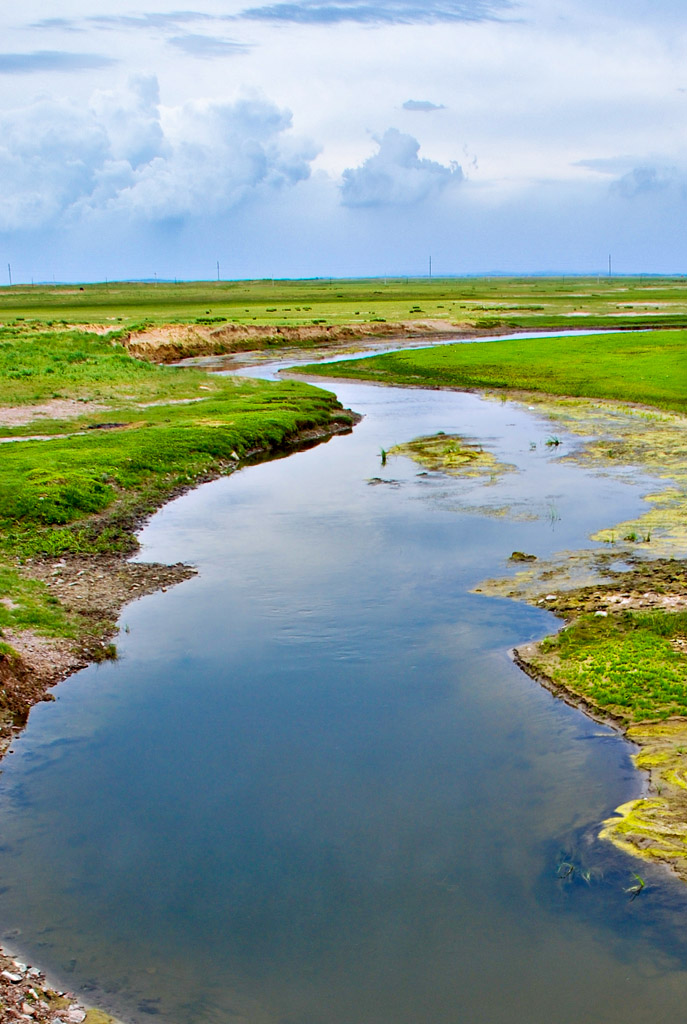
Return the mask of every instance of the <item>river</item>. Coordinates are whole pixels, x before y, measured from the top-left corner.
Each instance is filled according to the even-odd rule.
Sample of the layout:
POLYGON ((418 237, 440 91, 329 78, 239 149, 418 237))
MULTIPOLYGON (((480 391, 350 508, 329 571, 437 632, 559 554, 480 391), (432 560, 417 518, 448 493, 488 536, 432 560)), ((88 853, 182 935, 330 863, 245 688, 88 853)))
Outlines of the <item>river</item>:
POLYGON ((506 572, 513 549, 538 555, 587 546, 588 533, 637 513, 646 482, 625 473, 595 474, 560 458, 573 441, 550 449, 551 425, 527 408, 466 394, 335 383, 341 401, 365 416, 352 434, 202 486, 164 507, 142 531, 140 560, 191 561, 200 574, 179 587, 134 602, 123 611, 118 661, 90 667, 58 686, 56 703, 37 706, 0 775, 0 914, 7 946, 22 951, 69 988, 127 1021, 196 1024, 616 1024, 681 1020, 687 1003, 686 887, 597 840, 598 823, 642 789, 626 742, 551 696, 511 663, 509 648, 555 630, 558 621, 544 610, 471 592, 481 579, 506 572), (450 478, 397 456, 381 466, 380 449, 437 430, 468 435, 518 470, 486 481, 450 478), (630 899, 636 871, 648 882, 638 899, 630 899))

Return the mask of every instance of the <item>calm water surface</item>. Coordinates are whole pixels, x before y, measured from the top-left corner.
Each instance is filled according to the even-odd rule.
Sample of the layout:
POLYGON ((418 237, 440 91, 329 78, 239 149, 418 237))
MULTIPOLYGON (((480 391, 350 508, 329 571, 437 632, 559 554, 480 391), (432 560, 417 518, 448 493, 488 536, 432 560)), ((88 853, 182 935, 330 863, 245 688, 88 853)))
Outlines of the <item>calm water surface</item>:
POLYGON ((556 620, 543 610, 469 593, 481 578, 503 572, 514 548, 540 555, 584 545, 588 532, 637 512, 642 486, 561 463, 544 443, 552 427, 524 409, 467 395, 336 384, 342 402, 366 415, 352 435, 201 487, 164 508, 143 532, 141 559, 195 562, 197 578, 124 609, 119 662, 87 669, 59 686, 57 703, 37 707, 0 776, 0 918, 9 944, 47 967, 62 983, 131 1020, 187 1024, 616 1024, 681 1020, 687 1000, 685 888, 596 840, 597 823, 641 790, 626 743, 555 699, 513 667, 507 649, 556 628, 556 620), (470 434, 520 469, 491 484, 419 474, 419 466, 399 457, 380 467, 379 449, 436 429, 470 434), (625 892, 637 869, 650 884, 633 903, 625 892), (577 865, 572 877, 558 878, 563 860, 577 865), (484 506, 510 509, 508 515, 484 515, 484 506))

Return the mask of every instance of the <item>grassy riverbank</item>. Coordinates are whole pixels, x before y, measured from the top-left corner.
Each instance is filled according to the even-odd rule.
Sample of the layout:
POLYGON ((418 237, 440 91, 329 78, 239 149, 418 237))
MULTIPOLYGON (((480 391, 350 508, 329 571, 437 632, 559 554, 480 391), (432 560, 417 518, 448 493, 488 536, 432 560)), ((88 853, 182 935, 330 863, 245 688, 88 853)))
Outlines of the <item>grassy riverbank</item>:
POLYGON ((89 659, 116 656, 110 642, 119 608, 129 598, 185 578, 191 570, 180 567, 140 567, 124 560, 138 545, 134 534, 145 517, 174 495, 212 477, 235 470, 244 460, 289 448, 350 427, 352 420, 330 393, 297 382, 271 383, 212 376, 200 370, 157 366, 133 358, 118 341, 78 331, 34 331, 25 325, 0 330, 0 380, 3 398, 0 417, 2 471, 0 483, 0 734, 8 737, 13 725, 22 725, 31 704, 44 695, 46 686, 89 659))
POLYGON ((326 366, 308 366, 308 372, 410 386, 480 389, 527 401, 575 440, 572 448, 553 433, 550 443, 566 458, 600 467, 631 464, 670 482, 661 493, 646 496, 654 507, 638 520, 602 530, 593 538, 607 547, 565 554, 541 564, 534 555, 514 553, 511 560, 528 562, 528 568, 477 588, 484 593, 512 597, 547 607, 568 620, 565 628, 556 635, 518 649, 517 658, 523 668, 555 692, 599 720, 615 722, 641 748, 635 762, 651 776, 649 796, 620 808, 620 816, 605 822, 603 834, 636 855, 668 863, 687 881, 687 526, 687 466, 687 331, 655 331, 646 334, 524 339, 407 351, 326 366), (590 587, 575 586, 575 577, 586 574, 606 582, 590 587), (612 565, 625 561, 634 566, 633 571, 616 572, 612 565))
POLYGON ((515 338, 509 340, 389 353, 372 358, 352 360, 329 366, 308 365, 307 371, 333 377, 351 377, 383 383, 417 386, 532 391, 557 395, 605 398, 650 405, 656 408, 687 412, 687 332, 680 330, 654 330, 639 334, 616 334, 599 336, 515 338))

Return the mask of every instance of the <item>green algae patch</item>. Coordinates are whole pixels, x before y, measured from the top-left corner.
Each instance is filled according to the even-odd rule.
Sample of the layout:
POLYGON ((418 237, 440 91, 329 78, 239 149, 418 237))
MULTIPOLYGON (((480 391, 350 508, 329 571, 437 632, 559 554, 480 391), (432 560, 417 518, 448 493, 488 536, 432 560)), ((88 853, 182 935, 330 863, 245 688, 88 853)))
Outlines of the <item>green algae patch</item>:
POLYGON ((666 481, 666 487, 643 496, 649 510, 634 519, 605 527, 594 533, 590 539, 614 547, 618 558, 620 548, 639 552, 650 558, 683 556, 687 549, 687 417, 676 413, 606 401, 543 398, 531 395, 525 400, 560 430, 572 435, 573 447, 560 456, 565 460, 603 471, 610 469, 638 470, 666 481))
POLYGON ((515 471, 515 466, 501 462, 491 453, 483 449, 481 445, 460 436, 441 433, 425 436, 391 447, 389 454, 407 456, 429 470, 441 472, 460 477, 479 478, 494 481, 504 473, 515 471))
POLYGON ((539 559, 535 556, 513 557, 524 553, 515 552, 506 559, 511 565, 524 564, 529 566, 510 575, 483 580, 473 591, 488 596, 509 598, 546 606, 552 610, 557 610, 557 604, 563 597, 607 578, 613 578, 617 576, 610 568, 618 559, 618 552, 601 549, 584 549, 575 551, 565 550, 557 553, 549 559, 539 559))
POLYGON ((116 1018, 102 1011, 95 1009, 89 1009, 86 1013, 84 1024, 119 1024, 116 1018))
POLYGON ((641 747, 633 759, 637 767, 649 773, 651 794, 622 805, 616 809, 616 816, 605 821, 600 835, 626 851, 650 860, 669 864, 682 879, 687 880, 687 722, 683 718, 657 723, 642 723, 628 727, 627 738, 641 747))

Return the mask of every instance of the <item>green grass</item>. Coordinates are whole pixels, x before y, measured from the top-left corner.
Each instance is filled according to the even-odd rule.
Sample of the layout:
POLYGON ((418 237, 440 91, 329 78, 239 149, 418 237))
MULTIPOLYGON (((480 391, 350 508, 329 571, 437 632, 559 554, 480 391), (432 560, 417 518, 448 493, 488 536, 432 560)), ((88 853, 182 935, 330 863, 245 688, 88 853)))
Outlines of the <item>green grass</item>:
MULTIPOLYGON (((554 678, 571 692, 587 700, 598 709, 609 712, 629 722, 663 719, 675 715, 687 715, 687 656, 670 643, 672 638, 687 638, 687 612, 668 612, 657 610, 649 612, 627 612, 606 617, 583 615, 559 633, 542 641, 541 648, 543 655, 556 655, 554 678)), ((546 672, 551 670, 546 662, 542 666, 546 672)))
POLYGON ((620 334, 558 338, 542 337, 446 346, 430 349, 410 350, 327 365, 317 364, 307 367, 306 371, 333 377, 352 377, 385 383, 433 387, 517 389, 560 395, 595 397, 642 403, 681 412, 687 411, 687 331, 655 331, 638 334, 620 334))
POLYGON ((135 550, 135 532, 142 518, 177 492, 228 470, 253 452, 284 449, 303 430, 349 420, 332 394, 299 382, 273 383, 213 376, 196 369, 160 367, 134 359, 117 342, 77 332, 34 332, 25 329, 0 331, 0 380, 3 406, 29 407, 56 399, 75 399, 82 412, 73 419, 42 419, 22 425, 0 427, 0 434, 13 439, 0 446, 0 628, 33 629, 52 635, 73 636, 78 629, 77 618, 68 616, 43 584, 30 580, 22 566, 27 559, 69 554, 96 555, 135 550), (26 435, 45 435, 49 440, 30 440, 26 435))
POLYGON ((36 320, 45 324, 97 323, 127 329, 139 323, 193 323, 220 324, 225 321, 262 325, 363 324, 372 322, 434 319, 485 330, 550 329, 592 326, 687 326, 687 281, 682 278, 631 277, 627 278, 410 278, 349 280, 325 279, 282 281, 118 283, 59 286, 16 286, 0 289, 0 323, 36 320))
POLYGON ((75 636, 74 625, 56 598, 50 595, 47 587, 41 582, 24 578, 16 569, 12 569, 6 565, 0 565, 0 629, 11 628, 16 630, 29 629, 51 636, 75 636))

